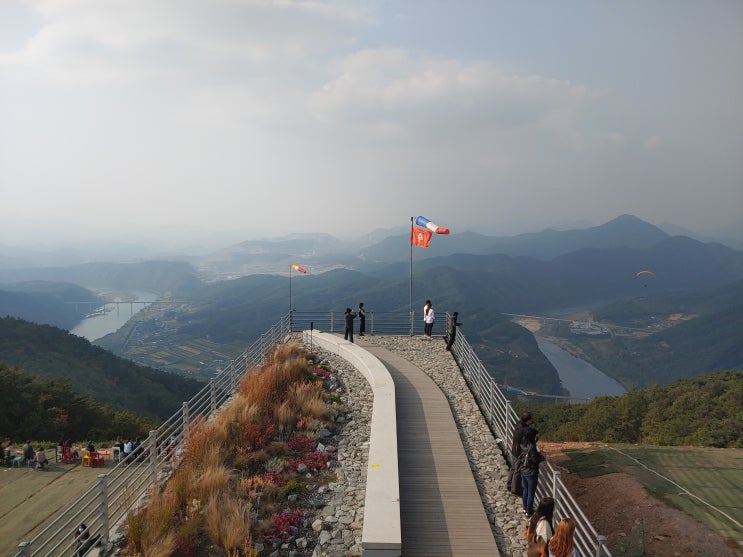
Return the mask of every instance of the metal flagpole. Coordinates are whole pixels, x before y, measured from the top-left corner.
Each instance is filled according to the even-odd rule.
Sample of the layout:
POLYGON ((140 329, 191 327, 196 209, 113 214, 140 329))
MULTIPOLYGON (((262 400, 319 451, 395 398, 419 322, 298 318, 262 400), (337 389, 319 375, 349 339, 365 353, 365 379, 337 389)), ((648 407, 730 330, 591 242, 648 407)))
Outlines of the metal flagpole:
POLYGON ((292 318, 292 282, 292 266, 290 263, 289 282, 289 307, 290 331, 292 331, 293 333, 292 318))
POLYGON ((414 217, 410 216, 411 224, 411 233, 409 241, 410 247, 410 274, 409 297, 409 308, 410 336, 414 336, 414 325, 412 303, 413 281, 413 249, 412 251, 413 244, 412 240, 414 231, 414 217))

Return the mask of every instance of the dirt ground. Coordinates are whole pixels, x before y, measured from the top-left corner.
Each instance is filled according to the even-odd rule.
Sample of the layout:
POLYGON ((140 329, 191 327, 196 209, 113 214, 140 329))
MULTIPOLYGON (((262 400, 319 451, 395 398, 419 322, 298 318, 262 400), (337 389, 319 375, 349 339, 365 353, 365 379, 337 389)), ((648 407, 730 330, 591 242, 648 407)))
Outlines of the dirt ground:
POLYGON ((598 532, 607 537, 610 548, 622 543, 642 520, 645 531, 645 545, 648 557, 740 557, 743 553, 737 547, 728 545, 721 536, 683 512, 673 508, 650 496, 636 479, 624 473, 615 473, 584 479, 560 466, 560 462, 566 459, 563 449, 589 447, 588 443, 544 443, 545 451, 551 464, 562 470, 561 478, 598 532))

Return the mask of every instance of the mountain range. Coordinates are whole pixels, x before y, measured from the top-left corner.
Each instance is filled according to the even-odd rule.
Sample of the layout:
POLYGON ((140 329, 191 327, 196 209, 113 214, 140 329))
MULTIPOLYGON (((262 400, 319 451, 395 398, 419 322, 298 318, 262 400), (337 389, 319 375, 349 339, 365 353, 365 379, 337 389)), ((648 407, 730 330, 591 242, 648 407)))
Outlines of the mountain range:
MULTIPOLYGON (((545 393, 562 394, 558 374, 540 353, 531 334, 502 315, 506 313, 556 315, 578 308, 594 308, 622 300, 651 299, 668 293, 715 288, 743 279, 743 253, 722 245, 670 234, 633 216, 623 215, 601 226, 577 230, 551 230, 509 237, 490 237, 469 232, 433 237, 430 249, 410 248, 409 231, 365 238, 364 245, 340 241, 326 235, 301 235, 268 241, 243 242, 202 258, 180 261, 115 264, 100 263, 48 269, 0 269, 0 282, 57 278, 79 284, 165 291, 183 304, 156 315, 148 322, 144 311, 120 331, 95 342, 118 354, 157 367, 161 366, 140 347, 158 345, 158 355, 173 347, 187 347, 194 352, 193 360, 204 359, 196 347, 219 345, 223 353, 235 355, 289 310, 289 285, 293 283, 292 306, 299 311, 338 312, 364 301, 368 312, 406 312, 421 307, 425 298, 433 299, 441 320, 446 312, 459 311, 465 334, 497 380, 545 393), (287 280, 292 262, 311 271, 287 280), (636 276, 639 271, 648 269, 655 275, 636 276)), ((180 353, 169 360, 164 369, 181 372, 195 365, 180 353)), ((633 385, 631 375, 615 374, 633 385)), ((434 333, 444 333, 439 320, 434 333)), ((0 283, 0 292, 11 289, 0 283)), ((0 315, 5 315, 5 307, 0 304, 0 315)))

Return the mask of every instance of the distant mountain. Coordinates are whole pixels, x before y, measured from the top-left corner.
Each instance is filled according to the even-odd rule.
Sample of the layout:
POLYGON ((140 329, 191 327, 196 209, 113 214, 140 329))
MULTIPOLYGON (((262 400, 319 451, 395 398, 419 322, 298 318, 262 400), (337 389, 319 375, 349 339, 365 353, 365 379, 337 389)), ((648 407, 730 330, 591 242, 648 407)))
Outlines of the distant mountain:
MULTIPOLYGON (((547 230, 507 237, 492 237, 465 231, 460 234, 453 234, 446 236, 434 236, 427 250, 414 249, 418 258, 438 257, 460 253, 479 255, 492 254, 499 254, 530 257, 542 260, 549 260, 564 254, 587 248, 612 248, 621 247, 637 249, 647 248, 669 236, 657 227, 630 215, 622 215, 600 226, 576 230, 547 230)), ((402 261, 408 259, 410 248, 408 234, 389 238, 362 251, 360 257, 366 261, 402 261)))
POLYGON ((92 292, 76 284, 40 281, 18 283, 0 284, 0 316, 8 316, 17 317, 40 324, 46 324, 66 329, 71 329, 90 312, 91 304, 101 304, 101 299, 92 292), (85 304, 73 304, 69 302, 89 302, 85 304))
POLYGON ((147 261, 134 263, 89 263, 67 267, 54 267, 11 269, 0 269, 0 288, 4 287, 1 283, 33 281, 69 282, 91 288, 139 289, 163 293, 175 293, 188 292, 201 286, 201 282, 196 275, 196 271, 190 264, 183 262, 159 261, 147 261))
POLYGON ((91 344, 87 340, 54 327, 39 325, 13 318, 2 318, 0 322, 0 361, 41 377, 67 380, 76 393, 90 396, 98 402, 119 409, 126 409, 138 414, 164 419, 169 417, 181 406, 182 402, 190 399, 203 386, 199 382, 173 374, 150 368, 139 366, 91 344))

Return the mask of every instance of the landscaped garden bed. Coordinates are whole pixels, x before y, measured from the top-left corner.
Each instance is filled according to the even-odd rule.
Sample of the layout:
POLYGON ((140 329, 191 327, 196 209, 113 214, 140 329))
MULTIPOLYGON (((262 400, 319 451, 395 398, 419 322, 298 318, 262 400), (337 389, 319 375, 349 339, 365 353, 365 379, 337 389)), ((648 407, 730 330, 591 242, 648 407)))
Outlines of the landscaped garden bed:
POLYGON ((348 412, 340 396, 343 390, 329 365, 297 344, 291 343, 277 348, 262 367, 250 370, 241 383, 233 400, 211 422, 195 421, 190 424, 181 461, 164 488, 151 496, 146 507, 128 517, 124 555, 171 556, 208 556, 311 555, 324 528, 321 509, 327 504, 328 485, 336 481, 336 440, 348 412))

